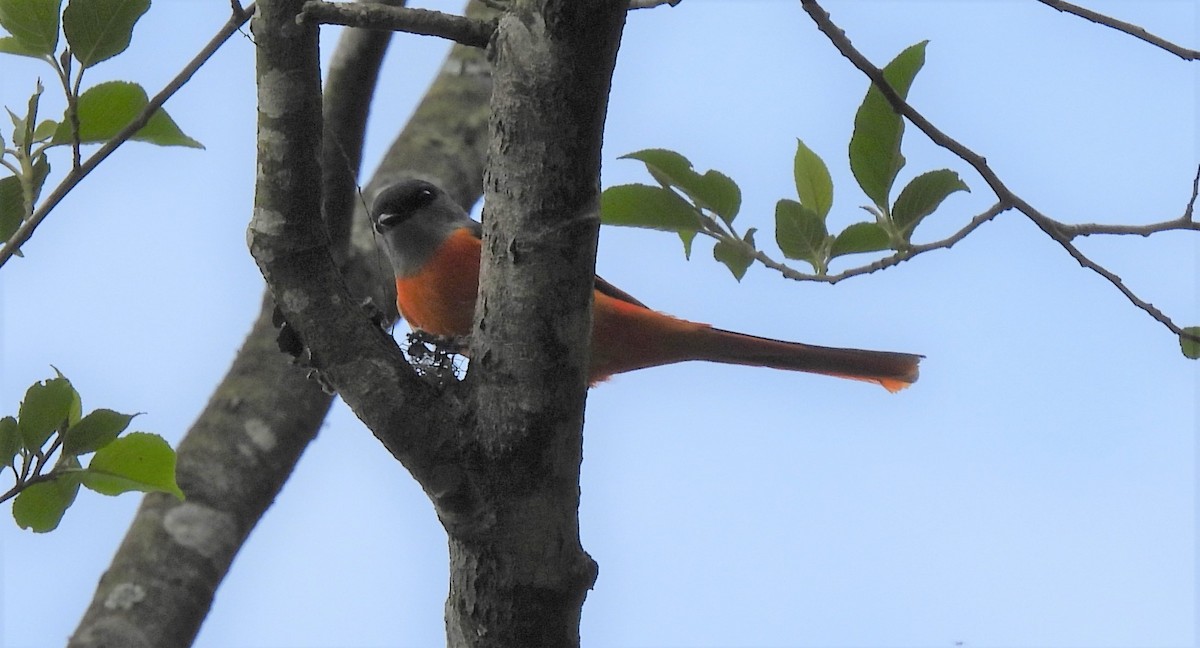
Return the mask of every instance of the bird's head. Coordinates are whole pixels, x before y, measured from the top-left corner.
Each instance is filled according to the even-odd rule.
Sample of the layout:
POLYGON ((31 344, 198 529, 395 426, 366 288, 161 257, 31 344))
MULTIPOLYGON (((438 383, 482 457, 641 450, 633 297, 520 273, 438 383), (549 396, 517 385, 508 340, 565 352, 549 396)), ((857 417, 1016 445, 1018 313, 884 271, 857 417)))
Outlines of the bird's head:
POLYGON ((466 211, 436 185, 420 179, 404 179, 389 186, 378 193, 372 204, 370 215, 373 227, 379 233, 397 277, 405 277, 416 273, 449 235, 460 228, 468 227, 478 232, 478 224, 470 218, 466 211))

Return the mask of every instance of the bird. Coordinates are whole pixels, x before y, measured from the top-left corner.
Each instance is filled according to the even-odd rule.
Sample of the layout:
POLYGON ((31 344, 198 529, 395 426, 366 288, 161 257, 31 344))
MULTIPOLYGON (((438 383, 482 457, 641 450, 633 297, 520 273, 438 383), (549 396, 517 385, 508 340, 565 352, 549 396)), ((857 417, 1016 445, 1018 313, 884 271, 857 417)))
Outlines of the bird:
MULTIPOLYGON (((916 354, 818 346, 748 335, 674 317, 654 310, 597 276, 593 296, 593 323, 588 381, 592 387, 618 373, 686 361, 704 361, 814 373, 875 383, 894 393, 917 381, 920 356, 916 354)), ((394 272, 398 311, 414 330, 439 337, 458 338, 471 334, 481 261, 481 225, 437 185, 414 177, 392 183, 377 194, 368 212, 394 272)))

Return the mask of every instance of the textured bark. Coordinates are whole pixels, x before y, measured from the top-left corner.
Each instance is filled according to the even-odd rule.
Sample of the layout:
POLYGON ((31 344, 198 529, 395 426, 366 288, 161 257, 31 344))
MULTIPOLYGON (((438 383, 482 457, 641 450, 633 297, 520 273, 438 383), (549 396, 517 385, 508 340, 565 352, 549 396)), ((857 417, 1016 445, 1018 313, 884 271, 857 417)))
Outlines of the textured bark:
MULTIPOLYGON (((72 638, 70 646, 186 646, 192 642, 237 551, 284 484, 304 448, 318 431, 332 399, 275 347, 276 330, 270 321, 274 303, 268 296, 234 363, 177 449, 179 482, 188 497, 184 504, 164 495, 147 495, 72 638)), ((325 111, 329 134, 337 134, 338 146, 325 146, 323 168, 336 170, 325 176, 325 208, 337 252, 357 294, 375 293, 378 303, 390 303, 375 244, 368 232, 361 203, 354 192, 366 110, 375 74, 391 33, 347 29, 331 62, 325 111), (353 224, 355 233, 349 255, 345 255, 346 228, 353 224)), ((478 198, 481 184, 490 78, 481 50, 455 46, 444 69, 385 158, 379 175, 420 171, 457 191, 455 195, 467 205, 478 198)))
POLYGON ((411 371, 396 346, 355 307, 329 251, 318 213, 321 197, 313 188, 316 174, 316 38, 307 27, 294 23, 300 0, 263 0, 257 22, 260 96, 259 173, 254 216, 247 236, 251 250, 284 314, 310 347, 323 374, 353 410, 425 489, 450 537, 451 591, 446 606, 448 643, 452 646, 578 646, 581 605, 597 571, 578 537, 579 474, 591 292, 597 232, 600 147, 609 86, 627 7, 614 0, 517 2, 501 18, 489 51, 496 77, 489 131, 488 203, 483 274, 472 349, 473 367, 464 383, 430 385, 411 371))
MULTIPOLYGON (((349 252, 349 242, 356 202, 365 128, 371 99, 374 93, 381 63, 390 41, 390 34, 386 32, 350 29, 345 32, 333 54, 322 99, 324 128, 321 160, 323 209, 331 240, 331 248, 336 259, 349 252)), ((377 0, 362 4, 403 5, 405 0, 377 0)))
POLYGON ((146 496, 108 571, 102 576, 93 600, 70 641, 71 646, 109 646, 159 648, 190 645, 235 554, 325 417, 330 400, 302 371, 283 362, 274 342, 274 330, 267 307, 257 321, 230 369, 178 449, 177 478, 188 499, 182 503, 162 493, 146 496), (280 407, 280 398, 287 398, 292 406, 280 407))
POLYGON ((474 388, 475 422, 469 444, 474 457, 469 474, 479 498, 469 523, 450 525, 451 588, 446 610, 450 646, 579 646, 579 617, 585 595, 597 576, 596 565, 581 547, 578 531, 579 479, 595 252, 599 224, 598 205, 601 142, 612 72, 627 10, 624 1, 518 1, 501 19, 490 50, 494 74, 482 274, 468 383, 474 388))

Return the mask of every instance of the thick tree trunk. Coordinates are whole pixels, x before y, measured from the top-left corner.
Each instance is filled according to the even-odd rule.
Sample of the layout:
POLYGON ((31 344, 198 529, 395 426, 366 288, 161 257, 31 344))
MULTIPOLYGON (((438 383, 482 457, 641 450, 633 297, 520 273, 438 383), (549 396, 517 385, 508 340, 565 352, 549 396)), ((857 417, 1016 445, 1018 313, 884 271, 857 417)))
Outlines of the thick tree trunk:
MULTIPOLYGON (((70 641, 71 647, 102 646, 190 646, 213 602, 213 597, 242 544, 285 483, 301 453, 320 428, 332 397, 277 349, 271 315, 275 303, 268 296, 234 362, 178 448, 178 479, 189 500, 183 503, 159 494, 147 495, 70 641)), ((354 193, 366 110, 390 33, 350 29, 344 33, 330 67, 325 104, 327 128, 322 167, 354 172, 325 174, 325 209, 334 240, 334 251, 357 294, 370 294, 384 307, 392 301, 362 205, 354 193), (348 247, 344 232, 353 226, 355 236, 348 247)), ((436 179, 466 205, 474 202, 481 193, 490 75, 481 50, 457 45, 412 118, 392 145, 367 192, 401 174, 419 172, 436 179)))
POLYGON ((475 421, 471 443, 480 459, 470 469, 481 500, 468 524, 450 524, 451 588, 446 611, 450 647, 547 646, 578 646, 581 604, 596 577, 596 565, 581 547, 578 531, 579 477, 595 251, 599 224, 598 205, 601 142, 612 72, 625 18, 626 3, 609 0, 554 0, 546 2, 516 2, 501 20, 490 47, 495 82, 486 186, 485 250, 468 382, 474 389, 475 421))
POLYGON ((316 38, 307 27, 294 24, 301 0, 263 0, 256 24, 260 93, 259 180, 248 242, 282 310, 312 350, 321 371, 349 405, 424 487, 450 537, 451 591, 447 604, 448 643, 452 646, 568 647, 579 644, 580 609, 597 569, 580 545, 578 530, 579 474, 598 210, 600 150, 609 86, 626 11, 626 3, 607 0, 514 1, 502 18, 489 48, 496 81, 492 99, 483 274, 472 351, 473 365, 464 384, 430 385, 411 372, 393 343, 356 310, 328 249, 328 238, 319 224, 320 194, 312 189, 316 169, 316 38))

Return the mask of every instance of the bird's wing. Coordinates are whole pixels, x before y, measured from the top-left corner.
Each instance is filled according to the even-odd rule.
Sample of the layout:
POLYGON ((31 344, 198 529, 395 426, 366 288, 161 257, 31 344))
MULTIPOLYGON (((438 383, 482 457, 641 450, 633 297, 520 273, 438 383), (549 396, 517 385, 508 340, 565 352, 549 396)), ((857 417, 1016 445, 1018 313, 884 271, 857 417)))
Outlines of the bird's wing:
MULTIPOLYGON (((618 300, 643 308, 650 308, 626 292, 618 288, 601 277, 596 275, 594 287, 601 293, 618 300)), ((473 225, 470 229, 471 233, 477 238, 482 238, 482 225, 478 222, 473 220, 473 225)))
POLYGON ((605 295, 643 308, 648 308, 647 306, 629 294, 613 285, 598 275, 595 278, 595 289, 605 295))

